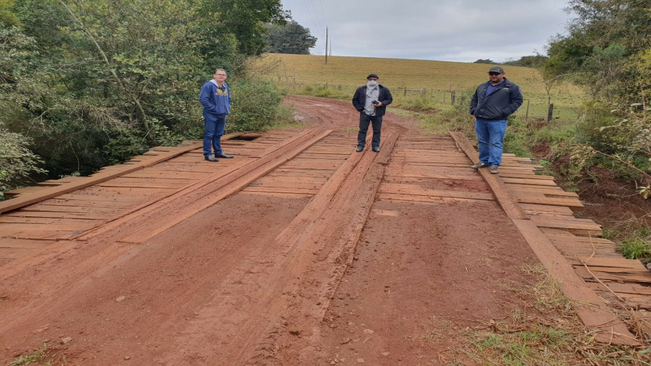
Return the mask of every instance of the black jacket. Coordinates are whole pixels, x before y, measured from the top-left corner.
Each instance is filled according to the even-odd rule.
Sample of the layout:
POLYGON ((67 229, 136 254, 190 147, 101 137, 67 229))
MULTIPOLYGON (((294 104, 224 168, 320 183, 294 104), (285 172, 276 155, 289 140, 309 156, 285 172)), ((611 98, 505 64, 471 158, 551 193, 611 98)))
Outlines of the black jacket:
POLYGON ((480 85, 476 90, 472 97, 470 105, 470 114, 474 115, 476 118, 488 120, 505 120, 521 106, 523 102, 523 97, 518 86, 504 78, 504 82, 499 85, 492 93, 486 96, 486 91, 491 81, 489 81, 480 85))
MULTIPOLYGON (((382 102, 382 106, 376 109, 376 116, 383 116, 386 111, 386 106, 392 103, 393 99, 389 89, 379 84, 379 92, 378 101, 382 102)), ((353 96, 352 103, 359 112, 363 112, 365 106, 366 98, 366 94, 367 86, 365 85, 358 88, 353 96)))

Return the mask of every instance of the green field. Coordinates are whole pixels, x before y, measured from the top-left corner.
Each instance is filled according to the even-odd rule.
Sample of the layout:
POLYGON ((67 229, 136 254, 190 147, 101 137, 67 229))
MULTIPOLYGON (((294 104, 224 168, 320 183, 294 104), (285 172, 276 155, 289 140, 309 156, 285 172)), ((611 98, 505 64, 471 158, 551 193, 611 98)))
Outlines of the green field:
MULTIPOLYGON (((272 81, 287 90, 291 94, 306 94, 305 89, 323 88, 327 85, 333 91, 324 95, 343 99, 350 98, 356 87, 365 84, 368 73, 377 73, 380 77, 380 83, 391 89, 398 107, 408 98, 423 98, 441 106, 450 105, 452 90, 457 97, 465 93, 472 92, 479 84, 487 80, 487 72, 491 65, 481 64, 419 60, 348 57, 329 57, 326 65, 324 56, 281 54, 267 54, 247 66, 251 73, 272 81)), ((506 77, 520 86, 526 102, 515 115, 525 117, 527 104, 529 104, 529 116, 543 117, 547 115, 547 94, 544 83, 538 70, 524 67, 504 66, 506 77)), ((555 106, 555 116, 563 120, 571 120, 576 118, 576 111, 585 97, 580 88, 568 83, 553 86, 550 93, 551 101, 555 106)))

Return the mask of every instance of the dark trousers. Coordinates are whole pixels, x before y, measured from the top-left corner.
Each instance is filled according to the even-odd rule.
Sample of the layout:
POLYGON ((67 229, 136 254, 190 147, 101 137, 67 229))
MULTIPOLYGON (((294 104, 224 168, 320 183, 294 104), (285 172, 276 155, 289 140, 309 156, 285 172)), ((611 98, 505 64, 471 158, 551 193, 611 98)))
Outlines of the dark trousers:
POLYGON ((382 120, 383 116, 369 116, 362 112, 360 115, 359 129, 358 136, 358 146, 365 147, 366 141, 366 135, 370 124, 372 124, 373 133, 372 142, 372 147, 379 148, 380 144, 382 120))
POLYGON ((218 116, 207 113, 203 113, 205 130, 203 142, 203 152, 205 156, 211 155, 211 146, 216 155, 223 153, 221 147, 221 137, 224 133, 226 120, 226 115, 222 115, 218 116))

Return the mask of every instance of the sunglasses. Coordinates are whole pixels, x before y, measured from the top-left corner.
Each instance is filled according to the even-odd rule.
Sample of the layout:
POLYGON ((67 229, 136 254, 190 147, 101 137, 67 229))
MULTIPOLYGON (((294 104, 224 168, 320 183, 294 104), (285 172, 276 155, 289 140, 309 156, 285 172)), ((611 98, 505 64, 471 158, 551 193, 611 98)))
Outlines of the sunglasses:
POLYGON ((500 75, 502 73, 493 72, 489 72, 489 75, 494 76, 500 75))

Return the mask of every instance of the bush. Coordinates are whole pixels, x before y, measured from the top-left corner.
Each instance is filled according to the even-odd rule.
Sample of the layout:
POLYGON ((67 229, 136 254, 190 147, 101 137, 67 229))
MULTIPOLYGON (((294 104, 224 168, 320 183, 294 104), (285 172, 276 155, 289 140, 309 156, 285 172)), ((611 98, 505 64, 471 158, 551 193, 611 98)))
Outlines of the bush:
POLYGON ((4 199, 4 192, 24 184, 32 174, 45 173, 47 172, 37 165, 42 163, 41 159, 29 150, 29 139, 17 133, 12 133, 0 128, 0 199, 4 199))
POLYGON ((228 132, 262 131, 274 124, 277 117, 282 99, 280 94, 271 83, 260 79, 250 79, 252 80, 237 81, 230 84, 233 101, 232 102, 232 109, 227 121, 226 128, 228 132))

